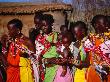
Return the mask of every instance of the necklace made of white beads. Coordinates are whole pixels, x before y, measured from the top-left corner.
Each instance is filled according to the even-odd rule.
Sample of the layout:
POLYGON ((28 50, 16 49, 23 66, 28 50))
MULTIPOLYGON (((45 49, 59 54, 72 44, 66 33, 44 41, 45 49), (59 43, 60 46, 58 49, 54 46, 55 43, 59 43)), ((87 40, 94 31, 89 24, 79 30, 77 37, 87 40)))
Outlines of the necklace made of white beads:
MULTIPOLYGON (((94 52, 93 59, 94 59, 94 56, 98 56, 94 53, 96 52, 98 52, 100 57, 104 60, 102 61, 105 61, 106 62, 109 67, 110 65, 110 59, 106 57, 104 53, 102 52, 105 52, 101 50, 100 45, 99 47, 95 47, 95 40, 98 38, 99 39, 101 39, 102 37, 103 41, 102 42, 107 48, 108 49, 110 50, 110 49, 106 43, 106 41, 109 41, 109 37, 110 33, 106 34, 107 33, 102 33, 100 34, 92 34, 94 35, 90 36, 90 38, 93 37, 94 38, 92 42, 92 45, 93 43, 94 47, 90 49, 93 49, 91 50, 90 51, 94 52)), ((94 62, 95 62, 96 61, 94 61, 94 62)))
MULTIPOLYGON (((14 42, 11 44, 15 46, 14 47, 17 49, 15 54, 13 54, 14 58, 17 54, 19 49, 21 52, 24 52, 28 54, 29 55, 29 59, 36 65, 38 65, 38 60, 31 55, 35 53, 27 48, 23 47, 23 44, 19 45, 21 44, 17 44, 17 40, 16 38, 15 42, 14 42)), ((12 46, 10 47, 13 49, 12 46)), ((23 37, 19 38, 22 39, 22 38, 23 37)), ((20 43, 22 43, 21 41, 20 43)))
POLYGON ((29 54, 29 55, 35 53, 31 51, 27 48, 23 47, 23 43, 22 45, 23 39, 23 35, 19 38, 21 39, 17 39, 16 37, 15 41, 12 42, 11 50, 12 48, 14 51, 13 55, 14 54, 13 56, 15 56, 15 53, 16 55, 19 49, 21 52, 25 52, 29 54), (14 48, 13 49, 13 47, 14 47, 14 48), (17 51, 17 49, 18 49, 18 50, 17 51))

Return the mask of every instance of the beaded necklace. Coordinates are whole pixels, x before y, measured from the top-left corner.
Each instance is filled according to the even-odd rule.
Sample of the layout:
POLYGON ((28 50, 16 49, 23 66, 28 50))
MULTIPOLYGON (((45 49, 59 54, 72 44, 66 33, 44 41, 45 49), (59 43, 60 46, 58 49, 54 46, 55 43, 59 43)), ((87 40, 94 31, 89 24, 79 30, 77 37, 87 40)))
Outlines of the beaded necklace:
POLYGON ((45 34, 39 34, 38 37, 37 37, 35 42, 36 46, 36 52, 37 50, 36 54, 38 55, 41 54, 45 54, 51 47, 51 42, 48 41, 48 37, 51 36, 52 36, 52 43, 54 40, 54 33, 52 32, 53 33, 45 34), (40 49, 40 50, 39 51, 39 49, 40 49))
POLYGON ((24 53, 24 52, 28 54, 29 55, 29 59, 32 60, 35 65, 38 65, 38 60, 32 57, 34 56, 30 55, 35 53, 34 52, 30 50, 24 45, 22 44, 23 42, 23 36, 24 38, 23 34, 18 40, 16 37, 15 42, 14 40, 11 44, 10 50, 11 48, 11 54, 13 57, 17 57, 16 56, 18 53, 20 51, 24 53))
MULTIPOLYGON (((96 59, 93 57, 98 56, 97 57, 101 57, 103 61, 105 61, 109 67, 110 65, 110 59, 105 55, 107 54, 103 52, 107 50, 106 49, 109 50, 110 50, 110 48, 109 48, 107 43, 106 45, 106 41, 109 41, 110 36, 110 32, 104 32, 106 33, 96 34, 92 34, 91 33, 90 38, 93 38, 91 45, 92 46, 89 45, 89 48, 87 48, 88 46, 85 46, 85 50, 88 51, 92 51, 93 54, 94 52, 94 56, 93 56, 92 55, 93 59, 96 59), (96 45, 96 40, 99 39, 100 40, 99 45, 96 45), (102 47, 105 48, 105 49, 102 49, 102 47), (102 46, 103 43, 104 46, 102 46), (97 52, 98 55, 96 55, 97 52)), ((92 62, 96 62, 96 60, 92 60, 94 61, 92 62)), ((87 43, 89 44, 90 44, 91 43, 87 43)), ((91 41, 90 40, 90 42, 91 42, 91 41)), ((98 59, 99 59, 100 58, 98 58, 98 59)))

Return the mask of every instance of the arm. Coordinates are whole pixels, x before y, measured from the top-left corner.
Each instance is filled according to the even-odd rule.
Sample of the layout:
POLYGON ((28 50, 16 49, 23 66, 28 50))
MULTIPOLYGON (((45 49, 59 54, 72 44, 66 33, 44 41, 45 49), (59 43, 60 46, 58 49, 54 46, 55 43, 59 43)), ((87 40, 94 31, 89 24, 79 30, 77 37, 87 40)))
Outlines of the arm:
POLYGON ((83 68, 88 68, 90 65, 90 60, 89 53, 86 53, 86 57, 85 61, 82 61, 81 66, 83 68))
POLYGON ((22 46, 32 52, 31 54, 28 53, 24 51, 23 53, 22 51, 20 55, 27 58, 27 57, 31 55, 34 56, 33 54, 35 53, 35 48, 33 44, 32 43, 29 38, 25 37, 24 36, 22 44, 25 46, 22 46))
POLYGON ((62 65, 64 66, 62 66, 63 72, 62 70, 61 76, 64 77, 66 75, 67 71, 67 66, 62 65))
POLYGON ((76 67, 80 69, 84 68, 88 68, 90 66, 90 62, 89 55, 90 54, 86 53, 86 57, 84 61, 81 60, 81 57, 79 53, 77 60, 78 62, 79 60, 79 64, 75 64, 76 67))
POLYGON ((67 60, 66 58, 48 58, 44 59, 45 64, 53 64, 62 65, 66 64, 67 60))

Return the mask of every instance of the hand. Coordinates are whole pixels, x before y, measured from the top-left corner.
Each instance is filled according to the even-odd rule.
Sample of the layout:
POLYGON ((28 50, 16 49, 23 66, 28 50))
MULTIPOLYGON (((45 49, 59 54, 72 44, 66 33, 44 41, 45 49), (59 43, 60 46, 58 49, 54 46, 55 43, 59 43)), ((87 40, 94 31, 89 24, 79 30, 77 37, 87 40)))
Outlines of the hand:
POLYGON ((73 65, 75 60, 73 57, 69 57, 68 59, 68 63, 73 65))
POLYGON ((56 64, 56 62, 57 58, 48 58, 47 62, 51 64, 56 64))
POLYGON ((67 71, 68 70, 63 70, 61 74, 62 78, 63 77, 66 75, 67 71))

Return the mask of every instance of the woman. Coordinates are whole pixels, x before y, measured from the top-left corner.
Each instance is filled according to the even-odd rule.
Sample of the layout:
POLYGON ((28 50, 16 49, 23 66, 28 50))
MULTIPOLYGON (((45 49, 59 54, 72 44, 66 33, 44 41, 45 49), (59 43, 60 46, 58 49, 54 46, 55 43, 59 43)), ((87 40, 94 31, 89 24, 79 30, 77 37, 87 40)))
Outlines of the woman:
POLYGON ((29 37, 33 44, 35 45, 35 40, 38 34, 39 35, 40 34, 41 24, 41 20, 43 15, 42 12, 37 12, 36 14, 35 12, 34 21, 35 27, 30 29, 29 32, 29 37))
POLYGON ((86 69, 85 68, 89 67, 89 55, 85 52, 83 44, 84 42, 87 38, 87 30, 88 30, 85 23, 81 21, 78 21, 74 23, 73 26, 70 27, 72 27, 71 30, 73 34, 75 39, 77 39, 75 40, 77 41, 70 45, 73 45, 73 52, 74 60, 79 60, 80 62, 75 64, 75 62, 72 63, 76 66, 74 67, 77 67, 76 71, 73 73, 75 73, 74 78, 74 82, 85 82, 86 78, 85 80, 86 69))
POLYGON ((110 64, 109 56, 106 55, 108 54, 107 50, 110 50, 105 48, 107 48, 106 46, 108 45, 104 45, 102 44, 106 44, 107 40, 108 42, 110 38, 110 32, 108 32, 109 26, 109 24, 105 16, 103 15, 97 15, 93 17, 92 21, 92 25, 95 29, 96 33, 92 34, 90 34, 89 38, 90 39, 86 41, 85 48, 86 51, 89 52, 90 56, 90 61, 91 65, 88 70, 87 75, 87 82, 110 82, 110 76, 109 69, 110 65, 109 62, 110 64), (91 45, 93 47, 88 47, 91 45), (98 50, 99 45, 100 47, 98 50), (107 49, 105 50, 103 49, 107 49))
POLYGON ((33 54, 28 52, 31 51, 29 52, 34 52, 34 48, 32 44, 28 38, 21 33, 22 28, 23 26, 22 22, 18 19, 12 19, 12 20, 8 22, 7 26, 9 33, 10 36, 13 40, 10 45, 10 46, 7 58, 8 63, 7 74, 7 82, 33 82, 32 71, 30 63, 30 59, 27 59, 33 54))
POLYGON ((6 72, 4 62, 5 64, 4 60, 4 57, 2 53, 2 43, 0 41, 0 81, 2 82, 6 82, 6 72))
MULTIPOLYGON (((39 61, 40 59, 53 58, 58 58, 59 55, 57 54, 55 44, 57 40, 57 33, 56 32, 52 32, 52 25, 54 21, 53 16, 49 14, 44 14, 42 21, 42 26, 41 31, 42 29, 42 34, 39 34, 36 39, 35 44, 36 42, 36 55, 40 56, 39 57, 39 61), (39 49, 41 50, 38 50, 39 49)), ((53 82, 57 69, 58 66, 54 64, 46 64, 45 73, 45 79, 42 73, 43 70, 41 70, 42 66, 40 68, 40 78, 41 76, 40 81, 42 81, 44 80, 44 82, 53 82), (50 77, 52 78, 49 78, 50 77)))
MULTIPOLYGON (((35 12, 34 21, 35 27, 30 29, 29 32, 29 37, 32 42, 34 45, 35 47, 35 41, 36 37, 40 34, 41 26, 41 20, 43 15, 42 12, 37 12, 36 14, 35 12)), ((32 63, 33 70, 35 82, 39 82, 38 68, 38 66, 34 63, 32 63)), ((33 62, 32 60, 31 62, 33 62)))

